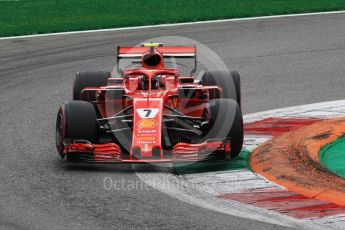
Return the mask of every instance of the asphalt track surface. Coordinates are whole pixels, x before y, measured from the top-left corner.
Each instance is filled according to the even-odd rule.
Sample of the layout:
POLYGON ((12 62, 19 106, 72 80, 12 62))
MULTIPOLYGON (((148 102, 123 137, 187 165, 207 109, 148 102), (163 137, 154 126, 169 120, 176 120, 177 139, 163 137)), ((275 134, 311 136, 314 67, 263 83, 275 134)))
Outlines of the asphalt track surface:
POLYGON ((244 113, 249 113, 282 107, 344 98, 345 72, 345 14, 310 16, 193 25, 139 30, 53 36, 0 41, 0 110, 1 120, 0 127, 2 131, 0 145, 0 229, 130 229, 134 228, 165 229, 205 228, 210 229, 280 229, 281 227, 248 219, 222 214, 188 204, 155 190, 127 189, 106 191, 103 186, 103 179, 108 176, 115 180, 123 180, 125 185, 139 180, 134 171, 149 171, 162 170, 149 166, 113 165, 103 166, 71 165, 62 163, 57 155, 54 143, 55 117, 58 107, 62 102, 71 98, 71 87, 75 72, 82 70, 112 70, 115 59, 115 45, 135 44, 152 37, 174 35, 192 38, 210 47, 225 61, 229 68, 239 70, 242 76, 243 98, 244 113))

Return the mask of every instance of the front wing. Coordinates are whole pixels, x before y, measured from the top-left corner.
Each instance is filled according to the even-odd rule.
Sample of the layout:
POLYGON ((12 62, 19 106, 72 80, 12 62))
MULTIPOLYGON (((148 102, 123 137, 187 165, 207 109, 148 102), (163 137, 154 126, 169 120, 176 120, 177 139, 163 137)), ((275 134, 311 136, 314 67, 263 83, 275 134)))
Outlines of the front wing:
POLYGON ((155 163, 184 162, 205 160, 209 154, 215 151, 224 151, 226 159, 230 159, 230 152, 231 148, 230 143, 226 143, 218 141, 212 141, 210 142, 205 142, 197 144, 191 144, 182 142, 175 145, 172 150, 169 150, 169 154, 161 154, 159 158, 155 158, 135 157, 130 154, 123 154, 122 149, 115 143, 95 144, 84 142, 76 142, 67 144, 64 149, 64 153, 66 156, 70 156, 75 159, 86 162, 101 163, 155 163))

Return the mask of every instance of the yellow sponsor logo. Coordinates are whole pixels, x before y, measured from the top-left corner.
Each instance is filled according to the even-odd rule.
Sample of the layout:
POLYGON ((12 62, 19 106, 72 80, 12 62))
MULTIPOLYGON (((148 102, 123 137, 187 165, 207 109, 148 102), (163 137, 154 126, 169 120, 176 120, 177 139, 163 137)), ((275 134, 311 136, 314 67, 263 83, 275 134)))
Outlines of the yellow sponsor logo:
POLYGON ((163 46, 163 44, 161 43, 142 43, 141 46, 146 47, 156 47, 163 46))
POLYGON ((157 125, 157 121, 153 119, 143 119, 138 122, 138 126, 141 128, 150 129, 148 128, 153 128, 157 125))
POLYGON ((178 104, 177 98, 174 97, 173 99, 173 103, 174 107, 177 107, 177 102, 178 104))

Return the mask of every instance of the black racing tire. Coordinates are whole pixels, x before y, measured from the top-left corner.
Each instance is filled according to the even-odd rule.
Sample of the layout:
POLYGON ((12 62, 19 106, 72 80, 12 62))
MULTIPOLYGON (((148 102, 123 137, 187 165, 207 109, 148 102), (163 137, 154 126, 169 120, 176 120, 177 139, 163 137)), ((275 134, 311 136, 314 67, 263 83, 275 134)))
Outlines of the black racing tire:
POLYGON ((218 140, 222 141, 226 140, 230 140, 231 148, 230 154, 231 158, 238 156, 242 149, 243 145, 244 132, 243 131, 243 118, 242 113, 236 101, 229 99, 225 99, 221 98, 210 101, 207 107, 210 117, 209 131, 207 133, 205 137, 209 140, 218 140))
POLYGON ((86 140, 92 143, 96 143, 98 140, 98 135, 97 120, 96 112, 94 107, 91 103, 83 101, 72 101, 70 102, 64 102, 58 111, 56 123, 56 131, 55 135, 56 145, 59 155, 64 159, 64 152, 63 154, 64 146, 64 142, 66 139, 75 140, 86 140))
POLYGON ((236 71, 231 71, 230 73, 225 71, 208 71, 204 73, 200 82, 202 85, 209 86, 218 86, 222 88, 222 98, 226 98, 235 100, 238 104, 241 109, 242 104, 241 99, 241 85, 240 74, 236 71), (230 90, 233 89, 234 87, 234 90, 230 90))
POLYGON ((241 111, 240 106, 237 106, 235 114, 235 117, 233 125, 230 131, 229 137, 231 138, 231 158, 233 158, 239 155, 242 150, 244 139, 244 133, 243 120, 243 116, 241 111))
POLYGON ((86 87, 97 87, 106 86, 107 84, 108 78, 112 77, 110 72, 102 71, 91 71, 89 72, 78 72, 76 75, 73 86, 73 100, 81 100, 81 94, 82 90, 86 87))

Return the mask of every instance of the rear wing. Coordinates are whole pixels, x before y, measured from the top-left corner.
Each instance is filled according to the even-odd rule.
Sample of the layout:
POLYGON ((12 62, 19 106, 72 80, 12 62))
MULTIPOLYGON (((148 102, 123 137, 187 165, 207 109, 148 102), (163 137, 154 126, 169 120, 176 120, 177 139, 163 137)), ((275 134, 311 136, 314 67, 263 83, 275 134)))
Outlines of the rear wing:
MULTIPOLYGON (((163 46, 159 45, 161 46, 156 46, 154 47, 156 51, 162 53, 164 59, 165 58, 185 58, 194 59, 194 65, 191 70, 190 74, 194 74, 196 70, 197 65, 196 54, 196 46, 163 46)), ((123 59, 136 59, 141 58, 144 53, 149 52, 152 47, 148 46, 138 47, 122 47, 118 46, 117 49, 117 70, 120 74, 124 71, 120 68, 120 60, 123 59)))

